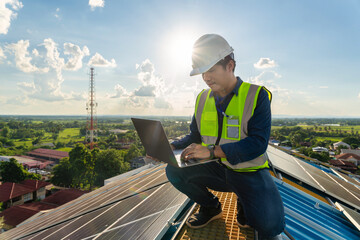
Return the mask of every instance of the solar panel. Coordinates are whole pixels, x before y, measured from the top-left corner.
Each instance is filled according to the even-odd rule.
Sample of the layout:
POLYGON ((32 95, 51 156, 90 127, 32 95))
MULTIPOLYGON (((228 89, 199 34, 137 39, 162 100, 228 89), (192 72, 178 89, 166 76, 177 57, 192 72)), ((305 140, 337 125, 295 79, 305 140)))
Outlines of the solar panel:
POLYGON ((357 187, 360 191, 360 182, 353 178, 349 176, 334 169, 331 169, 332 171, 333 172, 342 179, 347 182, 349 182, 355 185, 355 187, 357 187))
POLYGON ((166 177, 164 171, 164 166, 161 166, 141 174, 132 177, 127 180, 120 181, 117 183, 109 184, 90 193, 84 195, 76 200, 64 205, 57 208, 47 214, 44 214, 35 221, 30 222, 26 225, 35 230, 42 228, 47 225, 55 219, 59 222, 59 221, 73 217, 91 209, 96 208, 100 205, 104 205, 104 202, 111 198, 115 196, 120 199, 126 196, 130 196, 146 188, 150 188, 164 181, 166 181, 166 177), (157 178, 156 182, 152 181, 157 178), (158 178, 160 174, 162 177, 158 178))
POLYGON ((280 170, 289 175, 305 183, 318 189, 322 190, 321 188, 311 176, 309 176, 297 162, 292 159, 292 156, 286 153, 271 146, 268 146, 268 148, 267 153, 271 162, 275 168, 280 170))
POLYGON ((360 214, 357 212, 337 202, 335 204, 343 213, 350 221, 352 223, 353 223, 356 228, 360 231, 360 214))
POLYGON ((322 171, 306 163, 299 160, 299 162, 306 170, 306 171, 310 173, 312 177, 314 177, 318 183, 326 189, 325 192, 330 195, 350 205, 360 209, 360 196, 358 195, 359 191, 357 191, 357 188, 350 184, 340 179, 335 180, 335 177, 331 177, 329 174, 322 171))
POLYGON ((64 207, 55 210, 42 217, 36 219, 0 235, 0 239, 15 239, 22 237, 21 239, 77 239, 81 239, 89 237, 99 239, 135 239, 150 235, 151 240, 164 230, 168 223, 174 216, 185 204, 189 200, 186 196, 179 192, 167 181, 163 164, 162 166, 146 171, 142 174, 123 180, 109 184, 71 202, 64 207))
POLYGON ((306 183, 315 188, 330 195, 331 196, 348 204, 360 210, 360 189, 354 185, 321 170, 309 164, 286 153, 271 146, 268 146, 268 151, 267 151, 270 160, 273 164, 275 168, 305 183, 306 183))

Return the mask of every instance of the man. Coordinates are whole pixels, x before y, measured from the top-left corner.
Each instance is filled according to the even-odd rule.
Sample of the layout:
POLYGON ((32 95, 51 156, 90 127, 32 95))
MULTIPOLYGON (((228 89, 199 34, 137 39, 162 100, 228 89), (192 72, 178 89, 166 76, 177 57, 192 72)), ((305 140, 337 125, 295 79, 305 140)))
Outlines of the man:
POLYGON ((167 176, 172 185, 200 205, 200 211, 189 218, 186 223, 190 228, 200 228, 205 226, 210 222, 223 216, 220 202, 208 189, 225 192, 234 192, 238 198, 238 213, 237 217, 238 225, 242 227, 252 227, 258 231, 260 239, 282 239, 280 234, 284 229, 284 208, 279 192, 269 172, 266 152, 271 126, 271 117, 270 104, 271 94, 266 88, 244 82, 233 74, 236 64, 234 57, 233 50, 224 38, 215 34, 206 34, 198 39, 194 44, 192 56, 193 68, 190 75, 202 74, 203 79, 210 89, 203 90, 197 97, 195 111, 190 128, 190 134, 180 140, 170 143, 173 149, 184 149, 181 156, 185 161, 190 159, 218 158, 222 160, 185 168, 176 168, 168 165, 166 169, 167 176))

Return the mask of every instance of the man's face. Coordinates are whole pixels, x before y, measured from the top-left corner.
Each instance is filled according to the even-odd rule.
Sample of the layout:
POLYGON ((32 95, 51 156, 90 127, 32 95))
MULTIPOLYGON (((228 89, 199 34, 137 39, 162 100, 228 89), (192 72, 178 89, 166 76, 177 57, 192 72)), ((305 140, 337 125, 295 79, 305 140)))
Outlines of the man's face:
POLYGON ((222 91, 226 88, 229 83, 229 77, 231 77, 232 70, 228 67, 230 66, 228 64, 225 70, 224 67, 220 65, 215 65, 206 72, 202 74, 203 79, 208 86, 210 87, 213 92, 218 92, 222 91))

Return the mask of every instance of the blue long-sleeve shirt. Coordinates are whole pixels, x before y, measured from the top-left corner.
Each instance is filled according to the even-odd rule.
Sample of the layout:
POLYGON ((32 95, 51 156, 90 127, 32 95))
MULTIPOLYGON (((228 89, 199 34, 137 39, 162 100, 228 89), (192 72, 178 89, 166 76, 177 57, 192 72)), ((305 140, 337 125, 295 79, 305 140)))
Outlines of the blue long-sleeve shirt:
MULTIPOLYGON (((267 91, 262 88, 259 93, 257 103, 253 114, 248 123, 248 136, 240 141, 232 143, 228 143, 220 145, 221 149, 225 154, 229 162, 234 165, 238 163, 249 161, 259 156, 265 152, 267 148, 270 135, 271 125, 271 112, 270 103, 267 91)), ((176 149, 181 149, 185 148, 192 143, 201 143, 201 138, 199 130, 196 123, 195 115, 194 114, 190 126, 190 133, 180 140, 172 142, 172 143, 176 149)), ((237 84, 230 94, 238 94, 238 90, 242 83, 241 79, 237 76, 237 84)), ((220 104, 220 108, 226 110, 231 98, 227 98, 220 104)), ((217 115, 221 118, 221 113, 217 115)))

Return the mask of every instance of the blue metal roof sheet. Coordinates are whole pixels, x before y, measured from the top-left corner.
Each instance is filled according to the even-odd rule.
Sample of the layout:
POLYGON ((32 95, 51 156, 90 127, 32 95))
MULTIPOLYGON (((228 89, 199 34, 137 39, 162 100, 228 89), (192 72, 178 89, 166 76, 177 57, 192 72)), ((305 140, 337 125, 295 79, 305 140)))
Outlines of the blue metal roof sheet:
POLYGON ((315 198, 299 190, 280 180, 274 178, 279 190, 285 207, 286 227, 287 231, 296 239, 360 239, 360 232, 348 221, 344 217, 343 213, 335 208, 322 202, 315 198))

